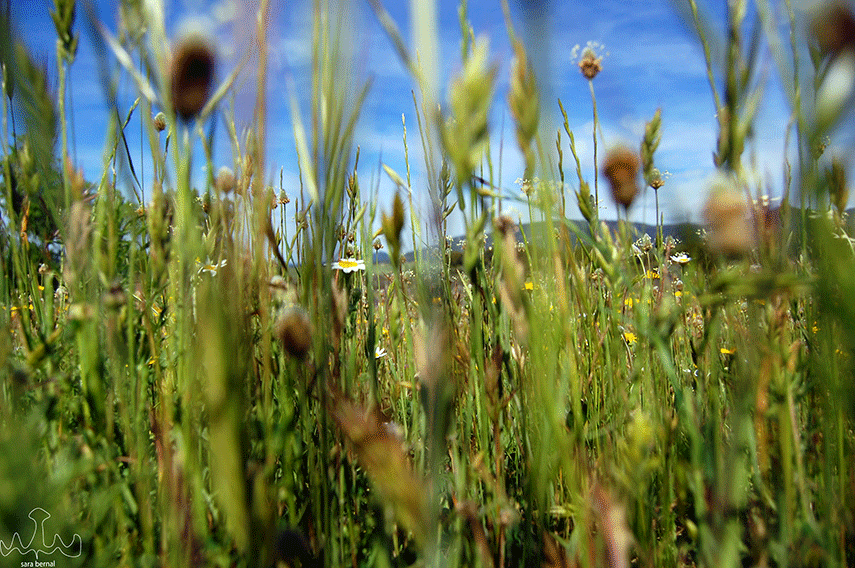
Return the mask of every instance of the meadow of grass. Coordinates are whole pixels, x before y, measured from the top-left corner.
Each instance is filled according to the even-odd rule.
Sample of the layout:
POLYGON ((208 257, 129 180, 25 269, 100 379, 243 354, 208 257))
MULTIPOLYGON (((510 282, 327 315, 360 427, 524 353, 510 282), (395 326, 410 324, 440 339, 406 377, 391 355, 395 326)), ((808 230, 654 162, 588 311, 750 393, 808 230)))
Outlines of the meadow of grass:
MULTIPOLYGON (((448 101, 438 106, 436 73, 421 66, 378 1, 371 4, 414 79, 419 124, 402 143, 422 145, 429 188, 412 187, 409 177, 387 170, 400 191, 389 204, 367 201, 357 175, 354 128, 367 87, 355 83, 342 62, 335 5, 314 0, 311 109, 291 104, 302 187, 276 187, 265 176, 265 100, 259 96, 253 130, 238 132, 228 112, 233 74, 219 87, 206 84, 211 52, 200 40, 176 40, 169 55, 162 17, 147 3, 122 2, 123 21, 144 21, 149 42, 124 30, 104 43, 140 90, 134 108, 114 108, 101 179, 85 181, 68 158, 66 109, 50 97, 43 74, 3 21, 2 206, 0 301, 0 563, 16 566, 35 559, 79 566, 706 566, 855 566, 855 382, 855 253, 843 221, 847 198, 844 164, 822 147, 844 104, 829 96, 824 80, 851 51, 855 38, 809 45, 809 62, 794 38, 787 48, 774 16, 792 9, 757 0, 757 33, 745 38, 746 1, 730 1, 726 37, 711 37, 693 0, 684 9, 703 46, 720 122, 714 158, 722 179, 711 191, 705 236, 697 241, 639 235, 623 220, 614 232, 597 218, 598 179, 590 193, 567 120, 558 132, 543 132, 537 82, 524 45, 507 22, 515 53, 508 103, 526 166, 523 199, 538 222, 520 236, 513 220, 500 215, 487 134, 496 73, 485 42, 474 39, 461 4, 461 71, 448 87, 448 101), (770 46, 794 111, 786 143, 795 150, 782 207, 772 212, 749 180, 742 157, 761 95, 757 52, 762 42, 770 46), (123 123, 132 112, 152 117, 145 132, 155 162, 143 200, 116 187, 123 123), (63 554, 8 546, 32 534, 35 508, 51 513, 46 529, 71 544, 63 554), (234 163, 212 164, 203 123, 225 115, 234 163), (454 209, 466 219, 463 253, 451 253, 445 221, 454 209), (404 232, 430 246, 405 265, 401 260, 404 232), (204 160, 212 174, 203 188, 191 187, 190 159, 204 160), (420 222, 411 195, 429 190, 434 209, 420 222), (566 186, 587 227, 568 222, 566 186), (10 137, 11 102, 25 121, 10 137), (390 256, 387 266, 371 262, 380 244, 390 256), (725 62, 710 57, 710 43, 722 42, 725 62), (205 156, 191 156, 194 139, 202 139, 205 156)), ((661 118, 657 112, 638 147, 605 155, 602 182, 628 208, 642 179, 657 191, 664 181, 654 166, 661 118)), ((75 53, 74 0, 55 0, 59 98, 75 53)), ((413 37, 424 62, 436 41, 433 3, 413 2, 420 24, 413 37)), ((585 52, 580 61, 596 114, 597 53, 585 52)), ((831 7, 820 23, 852 20, 847 10, 831 7)), ((264 47, 266 0, 260 0, 257 38, 264 47)), ((257 68, 258 93, 265 93, 264 49, 257 68)))

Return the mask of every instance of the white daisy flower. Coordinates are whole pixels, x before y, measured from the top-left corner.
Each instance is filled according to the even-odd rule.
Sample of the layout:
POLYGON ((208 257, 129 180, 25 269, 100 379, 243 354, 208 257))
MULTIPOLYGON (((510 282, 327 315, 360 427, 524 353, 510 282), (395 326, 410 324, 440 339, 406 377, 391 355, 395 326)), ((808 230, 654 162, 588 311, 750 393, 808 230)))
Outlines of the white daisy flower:
POLYGON ((355 271, 361 271, 365 270, 366 266, 364 261, 352 258, 343 258, 332 264, 332 268, 336 270, 341 270, 345 273, 351 273, 355 271))
POLYGON ((685 252, 680 252, 670 257, 671 262, 681 264, 685 264, 692 260, 685 252))
POLYGON ((208 262, 201 264, 199 270, 199 274, 206 273, 215 276, 220 268, 225 267, 227 263, 227 259, 223 259, 220 263, 214 263, 208 262))

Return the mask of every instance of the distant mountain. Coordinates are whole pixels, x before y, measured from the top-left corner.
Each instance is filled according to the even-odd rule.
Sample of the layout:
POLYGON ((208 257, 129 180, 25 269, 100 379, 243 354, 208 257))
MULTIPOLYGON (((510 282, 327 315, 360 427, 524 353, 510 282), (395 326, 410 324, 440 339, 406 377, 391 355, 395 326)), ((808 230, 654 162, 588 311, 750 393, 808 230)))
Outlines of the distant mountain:
MULTIPOLYGON (((678 250, 691 249, 701 246, 700 235, 704 225, 686 222, 665 224, 662 227, 663 238, 672 237, 679 240, 682 244, 678 250)), ((517 242, 523 242, 523 231, 530 240, 543 230, 545 222, 539 222, 523 224, 517 227, 516 238, 517 242)), ((585 221, 575 220, 566 220, 567 225, 575 227, 575 231, 571 228, 570 233, 571 241, 575 244, 578 234, 590 239, 590 233, 588 225, 585 221)), ((646 234, 653 239, 656 235, 656 225, 641 223, 631 223, 630 227, 634 240, 646 234)), ((780 208, 768 210, 766 221, 767 226, 780 228, 782 224, 780 208)), ((791 231, 796 243, 801 232, 801 219, 798 209, 793 208, 791 231)), ((451 238, 451 251, 462 254, 465 241, 464 234, 451 238)), ((846 228, 849 234, 855 234, 855 209, 848 209, 846 213, 846 228)), ((618 230, 619 226, 617 220, 603 220, 607 227, 614 235, 618 230)), ((488 229, 486 233, 485 247, 490 248, 492 244, 492 231, 488 229)), ((423 247, 420 251, 420 255, 429 255, 436 247, 423 247)), ((414 254, 412 250, 404 255, 408 263, 414 260, 414 254)), ((553 223, 556 228, 561 224, 562 220, 557 220, 553 223)), ((385 259, 388 263, 388 255, 381 252, 385 259)), ((385 262, 378 257, 377 263, 385 262)))
MULTIPOLYGON (((694 238, 701 226, 686 223, 662 225, 663 238, 670 236, 683 240, 694 238)), ((544 230, 545 222, 540 222, 522 224, 517 227, 516 236, 516 242, 524 242, 523 235, 524 232, 529 242, 544 230)), ((567 220, 568 226, 572 225, 575 229, 571 227, 569 232, 571 240, 575 245, 577 234, 590 239, 590 231, 587 223, 583 221, 567 220)), ((630 226, 635 239, 647 233, 653 239, 656 234, 656 226, 640 223, 635 223, 630 226)), ((462 253, 465 242, 465 236, 461 235, 452 238, 450 247, 452 252, 462 253)), ((604 223, 613 234, 618 230, 618 221, 605 220, 604 223)), ((492 231, 486 233, 485 246, 489 249, 493 244, 493 238, 492 231)), ((423 247, 420 251, 420 255, 427 255, 433 251, 436 247, 423 247)), ((414 260, 414 254, 412 250, 404 255, 408 262, 414 260)), ((556 220, 555 227, 559 227, 561 222, 556 220)))

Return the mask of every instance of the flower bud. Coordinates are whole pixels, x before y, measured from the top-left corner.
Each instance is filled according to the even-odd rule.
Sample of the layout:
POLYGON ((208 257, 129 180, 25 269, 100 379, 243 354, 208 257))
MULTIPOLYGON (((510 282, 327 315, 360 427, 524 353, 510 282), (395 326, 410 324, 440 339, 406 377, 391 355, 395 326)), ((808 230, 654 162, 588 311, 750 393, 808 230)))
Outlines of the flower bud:
POLYGON ((166 122, 166 118, 163 112, 158 112, 153 118, 153 125, 157 132, 161 132, 165 130, 167 126, 166 122))

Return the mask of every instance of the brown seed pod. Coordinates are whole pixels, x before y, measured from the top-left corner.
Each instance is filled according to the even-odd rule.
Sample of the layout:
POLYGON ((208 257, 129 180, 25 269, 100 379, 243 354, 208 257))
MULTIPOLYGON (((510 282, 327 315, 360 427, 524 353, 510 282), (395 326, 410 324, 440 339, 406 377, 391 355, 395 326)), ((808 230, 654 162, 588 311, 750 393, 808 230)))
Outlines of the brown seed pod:
POLYGON ((586 51, 578 64, 581 72, 587 79, 591 80, 596 77, 602 69, 602 57, 597 58, 593 51, 586 51))
POLYGON ((748 217, 748 208, 744 195, 727 180, 715 182, 704 207, 703 214, 707 224, 707 244, 710 250, 729 256, 739 255, 749 250, 753 244, 754 238, 754 232, 748 217))
POLYGON ((172 101, 176 112, 184 121, 189 121, 199 113, 208 101, 215 73, 216 57, 211 41, 206 37, 198 33, 193 33, 185 36, 177 42, 173 55, 170 72, 172 101))
POLYGON ((840 1, 826 3, 814 11, 812 21, 811 30, 823 54, 830 54, 835 56, 845 48, 855 48, 855 17, 847 4, 840 1))
POLYGON ((627 147, 620 146, 611 150, 607 155, 603 164, 603 173, 610 183, 613 197, 616 203, 627 209, 632 203, 638 192, 637 179, 640 162, 638 155, 627 147))
POLYGON ((230 168, 223 166, 219 170, 215 179, 215 186, 218 191, 225 194, 229 193, 236 188, 236 179, 234 173, 230 168))
POLYGON ((285 351, 295 358, 301 360, 305 359, 312 345, 312 326, 306 311, 300 307, 294 306, 284 310, 274 324, 274 333, 285 351))

